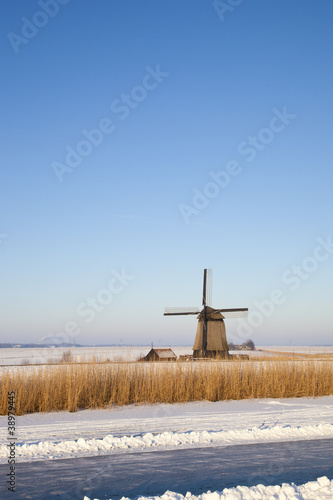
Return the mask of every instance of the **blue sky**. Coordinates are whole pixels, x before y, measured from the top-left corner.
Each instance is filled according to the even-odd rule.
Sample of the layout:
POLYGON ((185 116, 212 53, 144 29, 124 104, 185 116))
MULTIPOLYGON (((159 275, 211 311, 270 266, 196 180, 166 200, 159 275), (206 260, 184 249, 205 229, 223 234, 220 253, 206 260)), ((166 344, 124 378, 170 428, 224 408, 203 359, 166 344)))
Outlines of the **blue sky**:
POLYGON ((228 339, 241 342, 250 336, 258 344, 332 344, 333 229, 332 224, 332 87, 333 3, 327 0, 317 3, 307 0, 267 2, 257 0, 234 2, 187 0, 100 1, 76 0, 25 1, 5 2, 1 19, 1 184, 0 251, 1 273, 0 302, 0 342, 35 342, 46 336, 56 339, 76 338, 78 343, 169 344, 192 344, 195 335, 196 317, 163 317, 164 306, 200 306, 203 268, 213 268, 213 307, 249 307, 250 321, 227 320, 228 339))

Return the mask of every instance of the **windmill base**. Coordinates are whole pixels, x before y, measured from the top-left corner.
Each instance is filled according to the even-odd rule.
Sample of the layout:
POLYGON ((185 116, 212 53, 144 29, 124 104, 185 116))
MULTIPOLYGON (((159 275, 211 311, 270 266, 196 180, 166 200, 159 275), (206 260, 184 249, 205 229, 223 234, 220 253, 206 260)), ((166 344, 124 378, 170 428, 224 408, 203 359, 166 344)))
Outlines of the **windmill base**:
POLYGON ((227 359, 231 358, 228 351, 216 350, 206 350, 206 353, 202 350, 194 350, 193 353, 193 358, 198 358, 219 359, 227 359))

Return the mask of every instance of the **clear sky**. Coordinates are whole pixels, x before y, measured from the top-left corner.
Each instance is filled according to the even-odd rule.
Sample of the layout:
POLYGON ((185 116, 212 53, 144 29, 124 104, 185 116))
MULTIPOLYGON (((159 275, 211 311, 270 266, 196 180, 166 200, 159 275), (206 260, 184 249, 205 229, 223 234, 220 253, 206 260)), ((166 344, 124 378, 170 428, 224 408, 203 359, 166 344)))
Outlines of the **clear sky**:
POLYGON ((217 2, 201 0, 39 0, 3 1, 1 19, 1 93, 0 342, 35 342, 46 336, 64 340, 76 337, 77 343, 170 344, 192 344, 196 327, 196 317, 163 317, 164 306, 200 306, 203 268, 213 268, 213 307, 249 307, 250 321, 227 320, 228 339, 239 342, 251 337, 256 344, 332 344, 333 221, 332 212, 333 155, 332 124, 333 109, 332 94, 333 3, 329 0, 281 0, 275 3, 262 0, 229 0, 217 2))

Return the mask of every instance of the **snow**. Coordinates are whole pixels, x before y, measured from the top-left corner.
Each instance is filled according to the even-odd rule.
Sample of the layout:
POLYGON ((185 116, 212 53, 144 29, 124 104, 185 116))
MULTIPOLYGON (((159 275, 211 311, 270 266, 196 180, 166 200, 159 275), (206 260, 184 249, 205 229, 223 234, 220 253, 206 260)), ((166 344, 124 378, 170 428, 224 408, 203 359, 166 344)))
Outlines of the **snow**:
POLYGON ((333 354, 333 346, 257 346, 257 349, 261 349, 266 351, 291 353, 308 354, 333 354))
MULTIPOLYGON (((162 496, 144 497, 139 497, 139 500, 231 500, 308 500, 333 499, 333 480, 329 480, 326 476, 322 476, 315 481, 308 482, 302 485, 298 486, 293 483, 289 484, 285 483, 281 485, 265 486, 261 484, 252 487, 240 486, 233 488, 226 488, 222 491, 209 492, 196 496, 191 494, 191 492, 187 492, 185 496, 181 494, 170 491, 166 491, 162 496)), ((90 500, 86 495, 83 500, 90 500)), ((122 500, 129 500, 123 497, 122 500)))
MULTIPOLYGON (((9 366, 25 364, 41 364, 56 363, 60 361, 64 352, 70 350, 74 361, 78 362, 91 361, 99 362, 109 360, 109 361, 128 362, 134 361, 146 355, 150 350, 152 346, 126 346, 120 347, 53 347, 48 348, 44 347, 36 348, 0 348, 0 366, 9 366)), ((171 347, 177 356, 188 354, 192 354, 192 346, 178 347, 171 347)))
MULTIPOLYGON (((58 443, 46 441, 35 444, 25 444, 16 446, 16 457, 25 459, 66 458, 76 456, 104 454, 114 450, 132 449, 167 446, 168 448, 182 446, 232 445, 250 443, 257 443, 261 441, 289 441, 297 439, 333 438, 333 424, 321 424, 321 425, 301 427, 287 427, 275 426, 271 428, 260 428, 246 429, 242 431, 222 431, 212 432, 206 431, 198 432, 192 431, 184 433, 174 432, 165 432, 155 435, 149 432, 141 435, 124 436, 120 438, 110 435, 102 439, 87 439, 80 438, 75 441, 62 441, 58 443)), ((0 448, 0 457, 6 459, 8 455, 8 448, 3 444, 0 448)))
MULTIPOLYGON (((22 458, 27 460, 53 458, 67 458, 75 456, 89 456, 105 454, 111 451, 126 449, 130 450, 157 447, 179 447, 217 445, 221 446, 251 443, 279 441, 288 441, 298 439, 333 438, 333 424, 318 424, 320 425, 302 427, 278 426, 248 429, 237 431, 190 431, 185 433, 171 432, 165 432, 154 435, 150 433, 119 437, 108 435, 102 439, 83 439, 64 441, 58 443, 47 441, 34 444, 24 444, 16 446, 16 456, 22 463, 22 458)), ((5 460, 8 456, 8 445, 0 445, 0 457, 5 460)))
MULTIPOLYGON (((74 361, 80 362, 87 361, 104 361, 108 360, 112 361, 127 362, 134 361, 146 355, 150 351, 151 346, 121 346, 117 347, 75 347, 65 348, 61 347, 39 348, 0 348, 0 366, 8 366, 26 364, 46 364, 51 362, 55 363, 60 361, 64 352, 70 350, 74 361)), ((268 350, 275 354, 279 351, 283 353, 328 354, 333 354, 333 347, 327 346, 318 347, 300 346, 257 346, 257 351, 244 351, 243 353, 247 354, 254 358, 269 354, 268 350), (260 352, 261 349, 267 352, 260 352)), ((188 354, 192 354, 192 346, 166 346, 174 351, 177 356, 188 354)), ((230 351, 235 354, 239 354, 243 351, 230 351)))
MULTIPOLYGON (((17 438, 16 455, 21 462, 26 461, 102 455, 155 448, 171 449, 180 447, 227 446, 239 444, 326 438, 333 438, 333 395, 316 399, 306 398, 279 400, 274 399, 237 401, 200 402, 170 405, 162 404, 148 406, 144 405, 97 410, 84 410, 76 413, 60 412, 45 414, 33 414, 17 417, 17 438)), ((0 462, 5 463, 8 455, 7 440, 7 417, 0 417, 0 462)))

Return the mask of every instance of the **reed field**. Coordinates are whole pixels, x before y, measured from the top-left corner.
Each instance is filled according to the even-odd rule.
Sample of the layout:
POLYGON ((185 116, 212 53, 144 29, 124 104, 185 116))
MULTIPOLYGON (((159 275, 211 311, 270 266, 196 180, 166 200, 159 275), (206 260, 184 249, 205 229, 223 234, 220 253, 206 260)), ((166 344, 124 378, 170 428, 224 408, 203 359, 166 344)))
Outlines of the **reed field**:
POLYGON ((16 410, 17 416, 28 413, 58 411, 62 410, 75 411, 86 408, 104 408, 116 405, 166 403, 177 403, 206 400, 210 401, 258 398, 281 398, 310 397, 333 395, 333 360, 276 360, 263 362, 241 361, 181 363, 111 363, 99 364, 93 363, 79 364, 71 363, 55 366, 32 367, 3 371, 0 376, 0 415, 7 415, 7 394, 15 390, 16 410))

